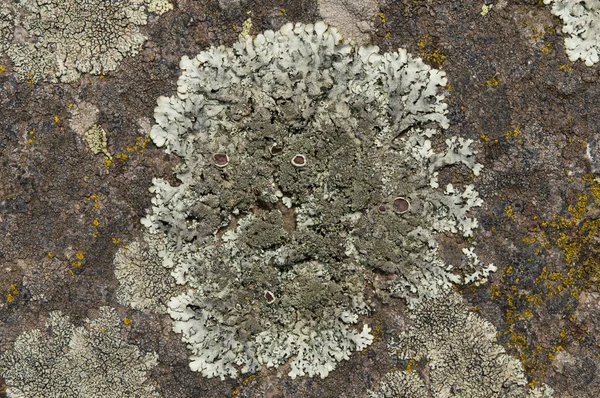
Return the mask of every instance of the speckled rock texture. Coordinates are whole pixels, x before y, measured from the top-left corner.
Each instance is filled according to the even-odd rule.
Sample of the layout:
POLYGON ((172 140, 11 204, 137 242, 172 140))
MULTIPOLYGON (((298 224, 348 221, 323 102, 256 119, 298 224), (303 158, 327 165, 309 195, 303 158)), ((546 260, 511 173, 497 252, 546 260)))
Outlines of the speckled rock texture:
MULTIPOLYGON (((157 353, 156 365, 144 370, 145 384, 152 385, 159 396, 190 398, 256 397, 363 398, 387 383, 408 387, 394 395, 431 393, 427 360, 414 361, 387 351, 390 344, 417 324, 405 299, 382 296, 389 274, 381 270, 367 272, 361 291, 370 310, 351 326, 358 331, 366 323, 374 342, 339 362, 326 378, 289 377, 290 363, 277 367, 260 366, 258 371, 224 379, 207 377, 190 369, 190 351, 173 328, 172 317, 166 313, 173 285, 161 276, 170 272, 149 248, 140 219, 150 216, 156 194, 148 191, 157 177, 175 188, 182 184, 175 172, 185 158, 156 145, 150 138, 157 98, 177 94, 181 59, 208 51, 211 46, 233 48, 244 30, 251 39, 268 30, 277 31, 287 23, 312 23, 324 19, 317 1, 183 0, 170 2, 173 8, 161 14, 149 11, 149 2, 142 5, 147 24, 130 26, 146 38, 134 54, 125 51, 116 68, 100 76, 82 70, 56 75, 56 64, 30 81, 10 55, 10 47, 43 44, 21 23, 26 16, 18 6, 29 2, 0 0, 0 294, 0 356, 17 352, 21 335, 42 330, 41 342, 54 337, 43 325, 52 312, 59 310, 75 330, 87 329, 84 319, 96 320, 101 306, 115 309, 121 344, 135 347, 142 356, 157 353), (121 255, 133 264, 156 264, 156 268, 128 268, 124 276, 134 282, 147 278, 155 282, 124 291, 114 260, 121 255), (106 132, 106 150, 113 158, 91 152, 84 134, 96 124, 106 132), (131 308, 131 296, 145 290, 146 299, 139 308, 131 308)), ((364 45, 379 47, 379 54, 392 53, 401 48, 430 67, 445 73, 445 84, 437 89, 443 94, 448 128, 431 137, 431 149, 442 154, 451 136, 472 140, 475 161, 484 166, 477 177, 464 163, 443 166, 438 172, 439 192, 444 193, 450 183, 458 191, 471 184, 483 202, 468 214, 479 221, 472 238, 452 233, 436 233, 437 254, 444 263, 469 268, 465 251, 474 244, 480 263, 498 267, 485 280, 454 288, 469 311, 494 328, 496 341, 505 355, 522 366, 526 392, 540 391, 547 384, 557 398, 597 398, 600 387, 599 248, 600 192, 598 144, 600 115, 598 62, 588 67, 583 60, 570 61, 565 44, 564 21, 552 14, 552 5, 534 0, 497 0, 484 16, 481 1, 402 0, 378 2, 377 15, 356 15, 356 2, 348 6, 348 23, 360 27, 365 20, 369 25, 361 34, 364 45)), ((16 379, 5 369, 0 396, 6 396, 16 379)), ((315 161, 308 156, 306 166, 294 170, 306 172, 315 161)), ((190 288, 175 282, 178 296, 190 288)), ((459 390, 450 391, 450 396, 461 397, 459 390)))

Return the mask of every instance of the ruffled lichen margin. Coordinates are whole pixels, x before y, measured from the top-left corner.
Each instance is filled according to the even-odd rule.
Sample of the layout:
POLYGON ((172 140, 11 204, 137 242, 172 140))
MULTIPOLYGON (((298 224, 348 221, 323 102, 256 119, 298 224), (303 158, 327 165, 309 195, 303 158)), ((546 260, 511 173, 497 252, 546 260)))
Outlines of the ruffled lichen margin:
POLYGON ((564 39, 566 53, 571 61, 582 60, 587 66, 591 66, 598 62, 600 58, 599 54, 600 48, 600 3, 596 0, 544 0, 544 4, 551 4, 551 9, 552 13, 563 21, 563 25, 562 32, 570 36, 564 39))
POLYGON ((494 267, 481 265, 473 249, 465 247, 463 264, 456 268, 440 260, 435 234, 446 231, 471 237, 478 223, 466 213, 482 202, 473 186, 439 188, 438 171, 447 165, 462 164, 478 174, 482 166, 476 162, 470 139, 447 137, 444 151, 433 150, 432 139, 449 125, 441 88, 446 85, 445 73, 431 68, 402 49, 382 55, 377 47, 358 47, 322 22, 314 24, 285 24, 279 31, 244 37, 229 48, 221 46, 181 60, 182 72, 175 97, 159 97, 151 136, 155 143, 183 159, 175 170, 179 185, 154 178, 152 210, 142 221, 147 228, 148 255, 118 255, 116 265, 122 275, 120 301, 133 307, 160 311, 166 309, 192 353, 190 367, 208 377, 231 376, 289 362, 291 376, 327 376, 338 362, 373 342, 368 325, 356 326, 372 310, 364 290, 368 281, 373 281, 380 296, 403 298, 412 307, 427 298, 443 294, 454 283, 482 282, 494 267), (159 281, 160 267, 168 270, 180 289, 169 293, 159 281), (160 293, 156 300, 148 300, 148 293, 155 285, 160 293), (135 289, 130 282, 138 276, 148 282, 135 289))

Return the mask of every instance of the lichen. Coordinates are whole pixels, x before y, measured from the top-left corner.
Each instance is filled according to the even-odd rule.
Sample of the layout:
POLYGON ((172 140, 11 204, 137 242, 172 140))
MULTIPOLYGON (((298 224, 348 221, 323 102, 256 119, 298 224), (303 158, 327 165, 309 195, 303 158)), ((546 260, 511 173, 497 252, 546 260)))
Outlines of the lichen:
POLYGON ((569 35, 565 40, 565 50, 571 61, 582 60, 587 66, 591 66, 599 61, 600 40, 600 3, 596 0, 544 0, 544 4, 552 4, 552 13, 562 19, 563 23, 562 32, 569 35))
POLYGON ((160 397, 153 384, 148 378, 147 373, 157 365, 157 357, 155 353, 142 354, 137 347, 126 343, 121 338, 121 322, 115 310, 108 307, 101 307, 97 318, 85 322, 86 326, 74 327, 67 316, 58 311, 50 313, 46 322, 46 331, 35 329, 23 333, 16 339, 13 350, 0 355, 0 374, 5 380, 7 387, 6 393, 9 398, 42 397, 77 397, 81 398, 112 397, 160 397))
POLYGON ((121 248, 115 257, 115 275, 121 283, 117 292, 117 298, 119 302, 138 310, 149 310, 156 313, 167 313, 167 301, 174 295, 177 289, 168 269, 163 266, 159 254, 161 242, 153 235, 145 235, 147 242, 133 242, 125 248, 121 248))
POLYGON ((105 130, 99 125, 95 125, 87 131, 84 137, 91 151, 95 154, 103 153, 108 159, 113 159, 107 149, 107 138, 105 130))
POLYGON ((158 14, 156 15, 161 15, 173 9, 173 5, 167 0, 147 0, 147 2, 148 12, 158 14))
POLYGON ((8 48, 12 40, 14 32, 14 18, 11 8, 3 6, 0 10, 0 57, 2 57, 8 48))
POLYGON ((368 392, 368 398, 420 398, 430 396, 423 380, 417 372, 409 371, 390 371, 385 375, 385 380, 380 383, 377 390, 368 392))
POLYGON ((426 300, 409 311, 409 317, 414 324, 400 335, 398 341, 392 341, 389 346, 390 350, 401 358, 417 364, 415 368, 390 372, 377 391, 370 391, 369 398, 388 398, 397 397, 418 398, 427 396, 447 397, 492 398, 498 397, 525 398, 549 398, 553 396, 553 390, 545 385, 540 388, 531 389, 527 388, 527 382, 520 362, 506 354, 503 347, 496 343, 496 330, 493 325, 475 313, 468 310, 459 294, 452 292, 435 298, 426 300), (425 369, 428 376, 425 380, 421 374, 425 369))
POLYGON ((123 58, 137 54, 146 38, 140 31, 139 27, 147 23, 145 0, 126 0, 122 1, 106 0, 24 0, 13 4, 16 11, 15 25, 21 27, 27 32, 24 42, 12 44, 7 52, 14 63, 17 74, 22 80, 33 82, 40 80, 52 82, 71 82, 77 80, 82 73, 103 74, 115 70, 123 58))
POLYGON ((504 309, 503 317, 506 323, 503 333, 503 344, 513 352, 518 352, 526 371, 534 384, 547 375, 556 362, 554 357, 567 346, 566 332, 559 327, 568 327, 574 338, 582 341, 580 348, 583 352, 595 352, 597 345, 588 339, 588 332, 577 317, 581 298, 591 293, 595 294, 599 290, 600 264, 598 260, 600 228, 600 218, 597 213, 600 206, 600 185, 595 174, 585 174, 573 180, 569 189, 581 189, 575 201, 565 204, 561 211, 548 217, 542 214, 527 218, 517 212, 511 221, 527 226, 528 234, 521 238, 530 254, 522 264, 508 265, 504 270, 500 279, 489 287, 490 297, 504 309), (560 314, 557 330, 546 332, 547 338, 541 339, 535 336, 535 323, 540 313, 560 314), (530 275, 529 283, 522 273, 526 268, 530 275), (549 256, 557 256, 561 261, 548 261, 549 256))
POLYGON ((180 184, 176 186, 155 178, 151 190, 154 194, 152 211, 142 221, 152 236, 162 241, 158 254, 176 282, 189 290, 172 298, 167 305, 175 327, 192 352, 190 367, 209 377, 237 376, 238 372, 255 372, 261 365, 278 366, 290 360, 290 376, 326 376, 339 362, 372 342, 369 326, 354 327, 370 309, 365 294, 365 276, 375 273, 378 293, 406 299, 410 306, 454 283, 483 279, 494 267, 480 265, 472 249, 466 255, 463 267, 456 269, 440 260, 435 234, 445 232, 472 236, 478 221, 467 216, 469 209, 482 203, 472 185, 437 190, 439 170, 449 165, 462 164, 476 175, 482 166, 476 163, 470 139, 448 137, 443 152, 432 150, 432 139, 441 128, 447 128, 446 107, 438 90, 447 83, 443 72, 431 68, 404 50, 380 55, 378 47, 357 47, 342 38, 336 30, 320 22, 313 25, 287 24, 279 30, 241 39, 231 48, 212 48, 191 59, 184 57, 176 96, 159 98, 151 135, 154 142, 183 158, 175 171, 180 184))
POLYGON ((240 39, 244 39, 248 36, 249 36, 253 26, 252 20, 253 19, 249 18, 243 22, 242 26, 242 30, 238 36, 240 39))

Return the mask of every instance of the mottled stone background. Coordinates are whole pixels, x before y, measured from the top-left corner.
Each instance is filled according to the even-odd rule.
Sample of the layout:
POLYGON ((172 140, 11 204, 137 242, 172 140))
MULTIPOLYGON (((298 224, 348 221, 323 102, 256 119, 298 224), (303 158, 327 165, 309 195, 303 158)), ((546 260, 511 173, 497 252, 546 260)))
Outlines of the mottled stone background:
MULTIPOLYGON (((150 20, 142 29, 149 37, 139 55, 124 60, 118 70, 106 76, 84 76, 75 84, 17 83, 10 61, 0 56, 0 203, 0 291, 4 298, 0 307, 0 350, 8 349, 22 331, 42 326, 46 313, 59 309, 76 320, 96 315, 98 307, 109 304, 134 321, 127 328, 127 340, 159 354, 159 365, 152 374, 165 397, 362 397, 391 369, 407 366, 386 353, 386 341, 405 327, 404 308, 400 304, 381 306, 372 321, 377 341, 364 352, 355 354, 323 380, 303 378, 290 380, 284 367, 237 380, 208 380, 189 370, 186 349, 170 328, 170 319, 130 310, 116 303, 112 259, 118 248, 142 234, 141 217, 150 206, 149 187, 153 176, 173 180, 170 169, 178 160, 146 141, 157 97, 174 93, 181 55, 192 56, 211 45, 234 43, 248 17, 253 21, 252 34, 290 22, 313 22, 324 17, 364 43, 372 42, 386 51, 402 47, 423 56, 427 63, 448 73, 449 133, 475 139, 485 171, 473 181, 485 202, 477 212, 481 227, 477 237, 481 260, 499 267, 488 283, 462 292, 473 308, 499 329, 498 339, 511 355, 521 359, 532 386, 546 383, 555 389, 555 397, 597 397, 600 391, 598 334, 600 327, 598 257, 598 231, 586 240, 582 228, 600 217, 597 211, 572 212, 583 198, 593 201, 589 172, 599 172, 598 160, 586 158, 586 145, 598 156, 600 116, 598 66, 587 67, 581 62, 570 63, 564 51, 561 23, 537 0, 498 0, 487 16, 481 16, 483 1, 411 0, 365 1, 308 1, 174 0, 174 10, 150 20), (102 154, 92 155, 83 139, 69 127, 70 108, 84 100, 99 108, 99 122, 107 132, 112 164, 107 168, 102 154)), ((447 262, 461 261, 452 237, 442 237, 447 262)), ((463 174, 447 169, 440 182, 460 182, 463 174)))

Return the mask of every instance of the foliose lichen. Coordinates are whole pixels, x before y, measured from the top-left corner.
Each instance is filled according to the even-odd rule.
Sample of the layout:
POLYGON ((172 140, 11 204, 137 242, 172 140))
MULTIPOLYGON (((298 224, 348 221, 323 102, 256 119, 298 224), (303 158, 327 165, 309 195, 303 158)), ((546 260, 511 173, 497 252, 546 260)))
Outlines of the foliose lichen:
POLYGON ((7 52, 14 63, 17 74, 22 80, 34 82, 40 80, 52 82, 71 82, 77 80, 82 73, 103 74, 115 70, 123 58, 137 54, 146 38, 140 31, 139 27, 147 23, 146 8, 146 0, 25 0, 17 2, 9 0, 9 8, 15 10, 15 26, 25 30, 24 40, 11 45, 7 52))
POLYGON ((137 347, 126 343, 121 338, 121 322, 115 310, 108 307, 101 307, 97 319, 86 320, 86 326, 74 327, 67 316, 58 311, 49 314, 45 331, 37 329, 25 332, 16 339, 13 350, 0 355, 0 374, 5 380, 7 387, 6 392, 9 398, 42 397, 69 397, 86 398, 109 397, 119 398, 124 397, 160 397, 154 385, 148 378, 147 373, 157 365, 157 355, 153 353, 142 354, 137 347))
POLYGON ((397 397, 418 398, 427 396, 444 397, 493 398, 499 397, 522 398, 552 398, 553 390, 547 385, 537 388, 527 388, 527 383, 521 363, 516 359, 509 356, 501 345, 497 344, 495 327, 475 313, 468 310, 459 294, 452 292, 436 298, 425 300, 409 311, 409 317, 414 325, 400 335, 398 340, 390 343, 389 347, 393 354, 417 364, 414 368, 390 372, 377 391, 370 391, 369 398, 388 398, 397 397), (427 366, 427 378, 422 377, 421 371, 427 366), (427 362, 423 365, 417 365, 422 362, 427 362))
POLYGON ((159 98, 151 137, 157 145, 183 158, 175 171, 181 183, 175 186, 156 178, 151 189, 154 194, 152 211, 142 221, 154 239, 163 239, 158 255, 175 280, 189 290, 170 299, 167 310, 192 352, 190 368, 210 377, 257 371, 260 365, 279 366, 290 359, 290 376, 326 376, 339 362, 372 342, 369 326, 354 327, 370 309, 364 293, 365 278, 376 273, 380 293, 406 299, 411 306, 455 283, 484 278, 494 268, 476 263, 467 255, 464 269, 456 269, 440 260, 435 234, 449 231, 470 237, 478 224, 466 212, 482 203, 473 187, 438 189, 438 169, 459 162, 479 173, 470 139, 448 137, 444 152, 433 151, 431 138, 448 125, 441 87, 447 83, 443 72, 431 68, 404 50, 380 55, 378 47, 358 47, 322 22, 314 24, 286 24, 279 30, 240 39, 232 48, 214 47, 191 59, 183 57, 176 96, 159 98))
POLYGON ((565 39, 565 44, 566 52, 571 61, 582 60, 587 66, 591 66, 599 61, 600 41, 600 3, 596 0, 544 0, 544 4, 552 4, 552 13, 562 19, 563 23, 562 32, 571 36, 565 39))

